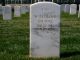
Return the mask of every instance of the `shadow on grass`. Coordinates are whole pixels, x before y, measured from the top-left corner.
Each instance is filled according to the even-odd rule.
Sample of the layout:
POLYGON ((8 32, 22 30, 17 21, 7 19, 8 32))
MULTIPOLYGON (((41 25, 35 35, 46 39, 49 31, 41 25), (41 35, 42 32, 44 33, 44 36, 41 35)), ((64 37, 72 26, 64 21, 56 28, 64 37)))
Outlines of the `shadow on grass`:
POLYGON ((60 58, 64 58, 72 56, 80 55, 80 51, 77 51, 73 52, 64 52, 60 54, 60 58))

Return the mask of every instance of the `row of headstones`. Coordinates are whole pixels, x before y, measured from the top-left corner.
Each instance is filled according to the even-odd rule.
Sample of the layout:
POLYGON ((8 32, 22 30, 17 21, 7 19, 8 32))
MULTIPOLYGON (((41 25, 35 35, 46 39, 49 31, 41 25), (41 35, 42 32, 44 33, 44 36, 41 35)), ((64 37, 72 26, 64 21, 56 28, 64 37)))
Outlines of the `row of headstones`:
MULTIPOLYGON (((3 20, 11 20, 12 18, 12 12, 13 14, 11 5, 7 5, 5 6, 0 6, 0 16, 1 14, 3 16, 3 20)), ((29 7, 25 5, 17 6, 17 5, 13 7, 14 11, 14 17, 20 17, 22 13, 23 14, 27 14, 25 13, 29 12, 29 7)))
MULTIPOLYGON (((7 6, 0 6, 0 15, 3 15, 3 20, 11 20, 12 18, 12 7, 9 5, 5 5, 7 6)), ((70 4, 72 5, 66 4, 61 4, 60 8, 61 6, 61 11, 69 13, 72 15, 75 14, 77 14, 77 5, 75 4, 70 4)), ((21 5, 23 6, 14 6, 14 17, 20 17, 22 15, 20 14, 25 14, 25 13, 30 11, 29 7, 25 5, 21 5)), ((79 4, 78 17, 80 17, 80 6, 79 4)))
POLYGON ((75 4, 70 4, 72 5, 68 4, 62 4, 61 7, 61 11, 71 14, 71 15, 79 13, 78 14, 78 19, 80 16, 80 4, 79 6, 79 10, 77 10, 77 5, 75 4))

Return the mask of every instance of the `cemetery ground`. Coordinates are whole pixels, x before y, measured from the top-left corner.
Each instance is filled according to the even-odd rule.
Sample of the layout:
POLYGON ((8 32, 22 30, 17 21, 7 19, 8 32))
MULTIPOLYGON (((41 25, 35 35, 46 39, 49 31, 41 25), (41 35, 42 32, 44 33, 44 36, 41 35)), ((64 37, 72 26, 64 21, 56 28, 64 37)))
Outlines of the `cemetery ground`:
POLYGON ((29 58, 29 39, 30 41, 29 36, 30 31, 28 30, 30 30, 29 27, 29 13, 28 13, 26 14, 25 14, 20 17, 14 18, 11 20, 3 20, 1 15, 0 17, 0 60, 80 60, 80 18, 77 18, 77 15, 70 15, 67 13, 62 13, 61 16, 61 32, 60 35, 61 33, 61 38, 60 42, 61 44, 60 48, 61 46, 60 52, 61 50, 61 59, 57 58, 29 58))

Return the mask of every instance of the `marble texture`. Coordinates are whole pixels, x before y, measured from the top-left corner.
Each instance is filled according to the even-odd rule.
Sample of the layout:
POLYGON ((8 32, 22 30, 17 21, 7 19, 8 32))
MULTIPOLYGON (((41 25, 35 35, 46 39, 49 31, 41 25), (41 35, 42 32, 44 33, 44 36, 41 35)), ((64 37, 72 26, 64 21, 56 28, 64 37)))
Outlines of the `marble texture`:
POLYGON ((12 13, 11 6, 9 5, 5 6, 2 6, 3 14, 3 20, 11 20, 12 18, 12 13))
POLYGON ((72 14, 72 15, 77 13, 77 5, 75 4, 71 4, 70 7, 70 14, 72 14))
POLYGON ((35 3, 30 6, 30 57, 60 57, 60 5, 56 4, 57 3, 47 2, 37 2, 39 3, 35 3))
POLYGON ((19 6, 14 6, 14 17, 20 17, 21 15, 21 7, 19 6))

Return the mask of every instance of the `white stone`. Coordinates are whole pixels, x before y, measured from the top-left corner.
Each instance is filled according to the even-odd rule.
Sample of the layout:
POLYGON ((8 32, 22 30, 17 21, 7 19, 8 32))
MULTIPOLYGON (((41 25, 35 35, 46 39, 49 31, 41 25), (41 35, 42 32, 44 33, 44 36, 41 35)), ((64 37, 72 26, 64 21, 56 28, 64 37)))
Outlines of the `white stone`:
POLYGON ((64 12, 65 12, 69 13, 70 11, 70 5, 69 4, 65 4, 64 12))
POLYGON ((9 5, 5 6, 2 6, 3 14, 3 20, 11 20, 12 18, 12 13, 11 6, 9 5))
POLYGON ((14 17, 20 17, 21 15, 21 7, 19 6, 14 6, 14 17))
POLYGON ((70 7, 70 14, 72 14, 72 15, 77 13, 77 5, 75 4, 71 4, 70 7))
POLYGON ((30 12, 30 7, 27 6, 26 8, 26 12, 30 12))
POLYGON ((65 4, 61 4, 61 11, 63 11, 64 13, 65 9, 65 4))
POLYGON ((60 55, 60 5, 56 4, 57 3, 47 2, 37 2, 39 3, 32 4, 30 7, 30 57, 59 57, 60 55))
POLYGON ((80 3, 79 5, 79 9, 78 14, 78 19, 80 16, 80 3))
POLYGON ((30 12, 30 5, 26 5, 27 7, 27 12, 30 12))
POLYGON ((26 9, 26 5, 22 5, 21 8, 21 14, 25 14, 27 12, 26 9))
POLYGON ((2 15, 2 6, 0 4, 0 15, 2 15))

